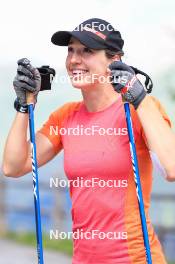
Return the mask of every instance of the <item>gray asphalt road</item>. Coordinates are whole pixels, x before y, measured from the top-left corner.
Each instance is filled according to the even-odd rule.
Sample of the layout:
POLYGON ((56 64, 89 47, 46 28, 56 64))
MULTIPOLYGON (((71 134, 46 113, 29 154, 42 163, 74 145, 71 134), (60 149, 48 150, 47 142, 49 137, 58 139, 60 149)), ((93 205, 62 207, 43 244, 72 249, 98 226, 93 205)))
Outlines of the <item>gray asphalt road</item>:
MULTIPOLYGON (((32 247, 21 245, 11 241, 5 240, 0 239, 0 264, 37 264, 38 262, 37 263, 36 249, 32 247)), ((56 252, 45 250, 44 251, 44 264, 71 264, 71 259, 68 257, 62 254, 56 252)))

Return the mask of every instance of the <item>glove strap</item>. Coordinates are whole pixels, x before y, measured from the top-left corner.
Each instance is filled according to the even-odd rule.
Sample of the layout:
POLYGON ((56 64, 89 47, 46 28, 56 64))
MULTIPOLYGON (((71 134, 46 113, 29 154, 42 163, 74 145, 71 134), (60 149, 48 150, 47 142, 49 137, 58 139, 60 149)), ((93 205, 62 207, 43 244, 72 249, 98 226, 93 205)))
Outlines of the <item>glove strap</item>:
POLYGON ((26 113, 28 113, 28 105, 26 104, 24 105, 20 104, 19 100, 17 97, 16 100, 14 102, 14 108, 15 108, 17 112, 26 113))
POLYGON ((149 75, 142 71, 132 66, 130 66, 134 71, 136 75, 139 74, 143 75, 143 77, 144 75, 146 80, 145 81, 145 87, 147 91, 147 93, 151 93, 153 87, 153 83, 151 77, 150 79, 149 75))

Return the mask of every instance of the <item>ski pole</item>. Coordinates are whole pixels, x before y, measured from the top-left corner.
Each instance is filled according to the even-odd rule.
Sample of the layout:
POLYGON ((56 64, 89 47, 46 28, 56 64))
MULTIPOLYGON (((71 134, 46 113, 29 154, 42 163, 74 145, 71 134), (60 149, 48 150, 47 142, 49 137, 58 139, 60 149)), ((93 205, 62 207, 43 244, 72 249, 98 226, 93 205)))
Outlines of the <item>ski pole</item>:
MULTIPOLYGON (((29 92, 25 95, 27 96, 27 100, 29 117, 29 124, 30 136, 31 146, 32 154, 31 152, 32 164, 33 185, 34 200, 35 216, 36 233, 37 247, 38 264, 44 264, 43 253, 42 235, 41 220, 40 201, 39 190, 38 171, 38 167, 36 153, 35 131, 34 116, 34 106, 33 95, 29 92)), ((55 71, 54 69, 49 67, 50 66, 43 66, 37 69, 39 70, 41 77, 41 87, 40 91, 46 90, 50 90, 51 88, 51 83, 55 75, 55 71)))
POLYGON ((34 116, 34 110, 33 95, 29 93, 27 93, 27 100, 29 116, 29 124, 30 136, 32 155, 31 154, 32 161, 32 165, 33 185, 34 202, 35 214, 36 233, 37 245, 37 250, 38 260, 38 264, 44 264, 43 255, 42 235, 41 222, 40 202, 39 192, 38 173, 38 168, 36 154, 36 148, 35 135, 34 116))
POLYGON ((138 163, 136 151, 134 135, 133 130, 131 117, 129 103, 125 102, 124 101, 124 105, 126 120, 127 125, 128 133, 130 148, 131 157, 132 161, 132 165, 134 173, 134 178, 136 186, 137 197, 139 206, 139 210, 141 221, 143 237, 144 241, 144 245, 145 249, 146 257, 147 264, 152 264, 152 261, 150 248, 149 239, 147 227, 146 219, 145 215, 144 204, 143 200, 142 191, 140 179, 138 163))

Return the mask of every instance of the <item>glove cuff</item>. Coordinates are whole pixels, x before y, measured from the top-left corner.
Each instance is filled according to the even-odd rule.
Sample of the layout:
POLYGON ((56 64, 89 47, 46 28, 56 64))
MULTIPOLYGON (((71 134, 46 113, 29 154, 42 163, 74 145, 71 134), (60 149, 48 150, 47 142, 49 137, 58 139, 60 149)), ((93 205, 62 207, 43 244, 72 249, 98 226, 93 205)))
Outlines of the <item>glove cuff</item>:
POLYGON ((17 112, 26 113, 28 113, 28 105, 27 104, 23 105, 20 103, 18 98, 16 98, 16 100, 14 102, 14 108, 15 108, 17 112))
POLYGON ((146 95, 147 94, 145 90, 143 89, 142 93, 141 93, 137 99, 132 103, 135 109, 137 110, 137 109, 141 102, 144 98, 146 95))

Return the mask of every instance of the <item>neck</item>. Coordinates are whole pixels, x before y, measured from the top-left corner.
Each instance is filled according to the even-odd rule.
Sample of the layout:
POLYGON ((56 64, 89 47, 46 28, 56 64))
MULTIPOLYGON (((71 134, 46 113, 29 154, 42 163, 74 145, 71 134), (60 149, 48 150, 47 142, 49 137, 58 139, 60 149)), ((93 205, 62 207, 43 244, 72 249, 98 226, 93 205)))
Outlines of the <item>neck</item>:
POLYGON ((89 112, 95 112, 100 111, 106 108, 116 101, 117 99, 120 95, 116 92, 114 90, 112 86, 110 85, 111 86, 107 86, 96 88, 96 87, 85 90, 82 89, 82 92, 84 103, 86 107, 89 112))

